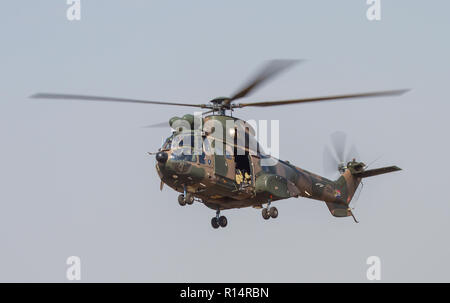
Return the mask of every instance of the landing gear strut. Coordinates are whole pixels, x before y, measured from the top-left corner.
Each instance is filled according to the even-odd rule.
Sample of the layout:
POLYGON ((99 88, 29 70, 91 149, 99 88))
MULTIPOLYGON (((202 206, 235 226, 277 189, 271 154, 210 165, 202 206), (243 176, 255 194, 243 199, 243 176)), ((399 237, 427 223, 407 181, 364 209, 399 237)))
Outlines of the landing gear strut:
POLYGON ((217 210, 216 215, 216 216, 211 219, 211 224, 214 229, 216 229, 220 227, 226 227, 228 222, 227 223, 227 218, 224 216, 220 216, 220 210, 217 210))
POLYGON ((178 197, 178 201, 181 206, 185 206, 186 204, 191 205, 193 204, 194 200, 194 196, 190 193, 187 192, 186 187, 184 189, 184 194, 180 194, 178 197))
POLYGON ((191 205, 193 204, 194 200, 194 196, 191 194, 189 193, 185 196, 184 194, 180 194, 178 197, 178 201, 181 206, 185 206, 186 204, 191 205))
POLYGON ((276 207, 270 207, 271 201, 269 201, 267 207, 262 209, 262 217, 266 220, 268 220, 270 218, 277 218, 278 216, 278 211, 276 207))

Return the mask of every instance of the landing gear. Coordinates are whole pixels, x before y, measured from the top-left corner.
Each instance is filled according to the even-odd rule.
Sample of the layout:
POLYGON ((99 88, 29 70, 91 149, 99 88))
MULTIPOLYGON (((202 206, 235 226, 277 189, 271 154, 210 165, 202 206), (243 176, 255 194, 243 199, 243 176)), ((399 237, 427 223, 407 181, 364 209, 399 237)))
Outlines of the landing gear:
POLYGON ((186 204, 185 196, 182 194, 181 193, 178 197, 178 202, 180 205, 181 206, 185 206, 186 204))
POLYGON ((220 228, 218 227, 220 226, 217 218, 215 217, 214 216, 211 220, 211 224, 214 229, 220 228))
POLYGON ((224 216, 220 216, 220 210, 217 210, 216 215, 216 216, 211 219, 211 224, 214 229, 216 229, 220 227, 224 228, 225 227, 226 227, 228 222, 226 217, 224 216))
POLYGON ((359 222, 356 218, 351 210, 352 209, 348 209, 350 210, 350 213, 352 217, 353 218, 355 223, 359 223, 359 222))
POLYGON ((266 220, 268 220, 270 217, 269 210, 267 208, 263 208, 262 211, 262 217, 266 220))
POLYGON ((225 227, 227 226, 227 218, 224 216, 220 216, 218 220, 219 225, 224 228, 225 227))
POLYGON ((262 209, 262 215, 263 219, 267 220, 270 218, 274 218, 274 219, 278 217, 278 211, 276 207, 270 207, 271 202, 269 200, 267 207, 262 209))
POLYGON ((188 193, 187 192, 186 197, 184 194, 180 194, 178 197, 178 202, 181 206, 185 206, 186 204, 191 205, 193 204, 194 200, 194 196, 192 194, 188 193))
POLYGON ((276 207, 270 207, 269 211, 270 217, 275 218, 279 217, 278 216, 278 211, 276 207))
POLYGON ((191 194, 189 193, 187 194, 185 199, 187 204, 190 205, 192 205, 194 201, 194 196, 191 194))

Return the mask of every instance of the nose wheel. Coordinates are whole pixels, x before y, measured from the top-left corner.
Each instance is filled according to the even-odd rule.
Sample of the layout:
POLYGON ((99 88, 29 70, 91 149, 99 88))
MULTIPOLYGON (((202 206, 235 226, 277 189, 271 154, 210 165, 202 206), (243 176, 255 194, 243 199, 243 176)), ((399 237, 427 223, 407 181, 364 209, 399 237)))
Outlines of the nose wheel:
POLYGON ((224 216, 220 216, 220 211, 219 209, 216 213, 216 216, 211 219, 211 224, 214 229, 218 229, 219 227, 223 227, 223 228, 227 226, 228 222, 227 223, 227 218, 224 216))
POLYGON ((188 193, 187 192, 186 197, 184 194, 180 194, 178 197, 178 202, 180 205, 181 206, 185 206, 186 204, 191 205, 193 204, 194 200, 194 196, 192 194, 188 193))
POLYGON ((186 204, 185 196, 182 194, 181 193, 178 197, 178 202, 180 205, 181 206, 185 206, 186 204))

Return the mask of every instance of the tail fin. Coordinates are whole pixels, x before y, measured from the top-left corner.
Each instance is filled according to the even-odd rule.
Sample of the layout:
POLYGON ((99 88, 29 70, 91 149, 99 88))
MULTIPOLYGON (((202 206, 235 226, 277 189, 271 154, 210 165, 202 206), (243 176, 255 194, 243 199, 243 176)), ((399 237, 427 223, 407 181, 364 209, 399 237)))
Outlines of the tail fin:
POLYGON ((335 186, 335 201, 330 202, 326 202, 327 205, 332 215, 336 217, 345 217, 352 216, 352 213, 349 204, 353 197, 361 181, 361 178, 355 177, 352 173, 350 169, 346 169, 342 175, 334 182, 335 186))
POLYGON ((348 163, 347 167, 343 174, 335 181, 335 192, 336 200, 332 202, 326 202, 327 205, 332 215, 336 217, 344 217, 353 216, 349 205, 360 183, 362 178, 364 178, 402 170, 396 166, 392 166, 368 170, 364 170, 364 164, 360 162, 355 162, 353 161, 348 163))

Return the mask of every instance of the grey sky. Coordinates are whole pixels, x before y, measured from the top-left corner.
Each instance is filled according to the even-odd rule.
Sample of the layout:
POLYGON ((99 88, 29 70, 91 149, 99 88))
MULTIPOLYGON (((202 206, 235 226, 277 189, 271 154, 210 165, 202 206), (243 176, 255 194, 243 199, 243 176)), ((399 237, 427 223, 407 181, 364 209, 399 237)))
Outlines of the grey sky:
POLYGON ((366 0, 338 1, 130 1, 82 0, 82 20, 71 22, 66 20, 66 1, 3 1, 1 7, 0 46, 0 281, 65 281, 66 258, 72 255, 81 256, 83 281, 202 282, 277 282, 366 281, 366 258, 374 254, 382 259, 382 281, 447 281, 450 268, 448 234, 450 226, 450 203, 447 192, 449 168, 448 128, 450 61, 448 1, 382 1, 382 21, 373 23, 366 20, 366 0), (244 119, 280 119, 280 157, 314 172, 321 173, 323 148, 333 131, 343 130, 357 146, 363 161, 369 162, 383 155, 372 167, 395 164, 403 168, 402 172, 371 178, 365 182, 356 213, 362 223, 354 224, 351 218, 333 218, 324 203, 301 198, 276 202, 280 214, 277 220, 263 221, 259 210, 247 209, 224 211, 230 223, 226 229, 213 230, 209 224, 214 212, 200 204, 181 208, 176 201, 177 193, 166 188, 161 193, 153 159, 145 153, 156 150, 170 130, 141 128, 186 113, 189 109, 160 106, 28 99, 35 91, 107 95, 120 97, 200 103, 234 92, 263 61, 275 58, 308 59, 244 100, 253 101, 412 87, 412 92, 400 97, 241 110, 237 115, 244 119))

